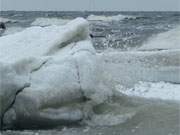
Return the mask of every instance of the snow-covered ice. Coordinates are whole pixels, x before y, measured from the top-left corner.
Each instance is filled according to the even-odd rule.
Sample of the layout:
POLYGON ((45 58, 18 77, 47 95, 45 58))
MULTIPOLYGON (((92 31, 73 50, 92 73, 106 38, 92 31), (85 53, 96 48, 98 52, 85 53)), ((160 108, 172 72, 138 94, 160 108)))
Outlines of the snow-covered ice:
POLYGON ((100 103, 107 99, 113 93, 105 87, 101 81, 101 73, 99 69, 99 64, 94 47, 92 45, 89 35, 88 22, 82 18, 78 18, 63 26, 51 26, 43 28, 41 27, 34 27, 28 28, 21 32, 2 37, 0 39, 0 48, 1 52, 0 55, 2 64, 6 63, 9 66, 13 68, 6 73, 7 68, 0 67, 1 71, 1 92, 2 97, 6 95, 6 90, 10 91, 10 95, 7 95, 8 99, 4 100, 10 100, 9 105, 5 104, 9 102, 1 102, 1 111, 4 107, 2 114, 3 120, 3 126, 12 127, 18 123, 19 127, 40 126, 45 126, 44 121, 49 123, 46 125, 54 126, 65 123, 69 124, 80 121, 84 118, 86 112, 83 111, 87 100, 91 100, 95 103, 100 103), (6 80, 8 80, 8 84, 6 86, 6 80), (16 92, 20 91, 20 93, 16 92))
POLYGON ((132 87, 133 86, 140 81, 151 82, 158 82, 162 81, 174 83, 180 83, 180 50, 165 50, 161 51, 138 51, 116 52, 108 52, 97 55, 104 61, 102 68, 106 73, 107 78, 111 78, 111 83, 113 82, 115 86, 118 83, 128 87, 132 87))
POLYGON ((143 46, 138 49, 140 50, 160 50, 175 49, 180 49, 180 26, 178 26, 173 29, 169 31, 155 35, 148 40, 143 46))
MULTIPOLYGON (((1 100, 0 105, 0 117, 3 121, 3 126, 10 127, 19 126, 20 129, 25 127, 32 128, 51 126, 53 127, 62 124, 70 124, 81 121, 89 117, 93 118, 91 122, 100 125, 106 124, 113 125, 120 124, 134 116, 126 114, 128 116, 106 114, 104 115, 97 115, 91 116, 94 105, 102 103, 114 95, 114 90, 117 89, 123 93, 129 95, 165 99, 173 99, 178 100, 180 94, 178 90, 180 81, 180 50, 176 47, 169 49, 163 44, 160 51, 144 51, 140 50, 136 51, 118 52, 108 52, 97 54, 92 44, 89 34, 89 23, 84 19, 78 18, 60 26, 55 25, 44 27, 35 26, 16 33, 1 37, 0 38, 0 96, 1 100), (140 81, 149 83, 137 83, 140 81), (121 90, 125 87, 126 91, 121 90), (176 85, 170 83, 176 83, 176 85), (169 96, 166 96, 168 92, 169 96), (163 83, 163 81, 168 83, 163 83)), ((169 42, 173 46, 175 42, 169 42)), ((108 20, 112 20, 112 18, 105 18, 108 20)))

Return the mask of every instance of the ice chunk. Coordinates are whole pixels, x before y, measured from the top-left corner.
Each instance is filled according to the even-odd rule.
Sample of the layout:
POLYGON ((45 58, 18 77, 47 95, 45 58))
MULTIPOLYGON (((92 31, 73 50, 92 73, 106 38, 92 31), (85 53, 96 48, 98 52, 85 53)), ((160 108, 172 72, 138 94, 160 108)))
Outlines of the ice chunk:
POLYGON ((21 32, 14 34, 6 36, 0 38, 0 51, 1 49, 0 55, 1 59, 5 61, 14 61, 25 58, 32 57, 36 57, 48 54, 49 53, 60 50, 60 48, 61 48, 69 44, 69 43, 87 39, 89 37, 88 26, 88 22, 80 18, 75 20, 74 20, 66 25, 64 26, 52 26, 44 28, 38 27, 34 27, 28 28, 25 30, 21 32))
POLYGON ((7 27, 5 31, 4 29, 4 33, 3 31, 2 36, 13 34, 19 32, 20 32, 25 29, 21 27, 7 27))
MULTIPOLYGON (((52 126, 57 126, 61 124, 70 124, 81 121, 85 116, 84 107, 86 106, 86 102, 92 101, 97 104, 102 102, 112 95, 112 91, 108 90, 101 80, 101 74, 98 61, 94 47, 93 47, 89 37, 88 22, 81 18, 74 20, 63 26, 52 26, 43 28, 41 27, 32 27, 18 33, 6 36, 0 38, 0 56, 2 59, 2 63, 8 62, 8 65, 16 65, 11 69, 16 71, 20 77, 27 77, 27 81, 30 85, 27 87, 23 87, 23 89, 18 95, 13 87, 8 90, 15 91, 15 93, 9 92, 15 97, 12 105, 5 112, 3 119, 4 126, 9 127, 19 126, 21 129, 26 127, 30 128, 52 126)), ((23 84, 24 79, 19 81, 14 85, 23 84)), ((12 78, 13 80, 10 84, 17 79, 13 79, 15 75, 13 73, 12 78)), ((9 84, 4 86, 7 90, 9 84)), ((4 76, 9 76, 6 72, 4 76)), ((3 86, 6 83, 2 82, 3 86)), ((9 99, 4 100, 11 100, 10 96, 9 99)), ((3 107, 5 105, 1 102, 3 107)))
POLYGON ((177 27, 167 32, 161 33, 157 35, 156 35, 148 40, 143 46, 138 49, 141 50, 160 50, 175 49, 180 49, 180 26, 177 27))

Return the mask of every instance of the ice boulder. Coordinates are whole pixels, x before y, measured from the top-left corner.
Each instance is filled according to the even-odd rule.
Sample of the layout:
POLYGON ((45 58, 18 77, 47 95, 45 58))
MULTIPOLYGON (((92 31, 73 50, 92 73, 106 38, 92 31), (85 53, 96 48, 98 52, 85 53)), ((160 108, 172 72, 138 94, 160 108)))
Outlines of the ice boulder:
POLYGON ((2 109, 1 119, 3 128, 26 128, 51 127, 67 124, 72 124, 76 122, 79 122, 88 117, 91 111, 91 107, 106 100, 113 93, 102 83, 101 74, 99 66, 100 62, 97 58, 95 49, 92 45, 89 35, 88 22, 80 17, 62 26, 52 26, 43 28, 41 27, 32 27, 18 33, 6 36, 0 38, 0 55, 2 64, 6 63, 9 68, 1 67, 0 74, 1 79, 0 96, 3 97, 0 104, 2 109))

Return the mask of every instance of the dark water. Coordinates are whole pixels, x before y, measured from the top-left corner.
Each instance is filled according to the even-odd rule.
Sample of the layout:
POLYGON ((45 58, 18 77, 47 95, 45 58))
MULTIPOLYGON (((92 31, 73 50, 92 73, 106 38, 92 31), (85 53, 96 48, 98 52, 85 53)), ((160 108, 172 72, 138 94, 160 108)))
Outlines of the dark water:
POLYGON ((8 12, 3 12, 1 13, 1 17, 9 18, 11 19, 18 20, 18 22, 14 23, 8 23, 6 24, 8 28, 15 27, 22 27, 24 28, 29 27, 32 22, 37 18, 43 17, 48 18, 55 18, 72 19, 78 17, 82 17, 86 18, 90 15, 97 15, 101 16, 103 15, 108 16, 112 16, 120 14, 123 15, 127 16, 131 16, 134 18, 126 18, 122 20, 116 21, 105 22, 105 21, 95 21, 90 22, 91 28, 90 26, 91 32, 94 36, 93 40, 95 48, 98 50, 103 50, 108 48, 112 48, 122 50, 127 50, 140 46, 144 42, 150 37, 155 34, 156 34, 167 31, 175 27, 179 24, 180 24, 180 12, 18 12, 10 11, 8 12))

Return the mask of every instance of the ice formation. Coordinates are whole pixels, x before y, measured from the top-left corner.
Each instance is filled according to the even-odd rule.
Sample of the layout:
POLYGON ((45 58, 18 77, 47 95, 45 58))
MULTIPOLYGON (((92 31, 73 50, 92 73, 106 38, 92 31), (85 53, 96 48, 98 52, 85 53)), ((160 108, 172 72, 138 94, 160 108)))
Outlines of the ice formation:
POLYGON ((0 108, 3 127, 19 127, 21 128, 25 127, 34 128, 38 126, 46 127, 47 126, 54 126, 62 124, 71 124, 82 120, 86 115, 83 110, 86 108, 86 102, 92 101, 96 103, 102 102, 112 94, 110 91, 105 92, 106 88, 101 83, 99 78, 101 74, 99 69, 95 50, 92 45, 89 36, 88 24, 86 20, 79 18, 70 22, 64 26, 52 26, 43 28, 39 27, 32 27, 18 33, 6 36, 0 38, 1 62, 0 72, 1 82, 0 92, 1 100, 0 108))
POLYGON ((25 29, 21 27, 7 27, 6 30, 3 31, 2 36, 9 35, 10 34, 14 34, 23 30, 25 29))
POLYGON ((107 100, 113 96, 115 88, 119 84, 127 88, 135 86, 139 81, 152 82, 158 82, 162 81, 172 83, 180 83, 180 56, 180 50, 176 49, 171 49, 159 51, 139 51, 117 52, 109 52, 97 54, 91 42, 89 35, 88 22, 80 17, 62 26, 58 26, 54 25, 46 27, 31 27, 17 33, 1 37, 0 38, 0 115, 1 123, 0 127, 7 128, 25 128, 54 127, 63 124, 72 124, 83 120, 90 117, 92 118, 92 123, 96 123, 98 125, 109 125, 114 125, 122 123, 133 116, 132 114, 126 116, 120 115, 115 116, 110 114, 98 115, 92 115, 93 107, 107 100))
POLYGON ((140 81, 151 82, 158 82, 162 81, 174 83, 180 83, 180 50, 165 50, 161 51, 137 51, 117 52, 113 52, 105 53, 98 55, 103 59, 104 63, 103 65, 105 72, 106 70, 106 76, 109 76, 115 84, 114 85, 118 84, 118 83, 123 85, 127 87, 132 87, 137 83, 140 81))
POLYGON ((169 31, 162 33, 159 34, 154 36, 147 41, 147 43, 143 43, 145 44, 141 47, 140 48, 139 50, 163 50, 176 49, 180 49, 180 26, 177 26, 177 27, 169 31))

